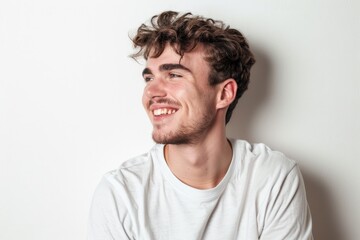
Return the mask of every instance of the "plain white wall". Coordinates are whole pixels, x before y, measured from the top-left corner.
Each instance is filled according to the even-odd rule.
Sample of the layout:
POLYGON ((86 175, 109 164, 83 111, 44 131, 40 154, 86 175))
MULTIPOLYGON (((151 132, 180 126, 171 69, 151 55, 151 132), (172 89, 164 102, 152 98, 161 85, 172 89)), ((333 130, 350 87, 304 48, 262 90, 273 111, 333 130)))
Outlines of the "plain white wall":
POLYGON ((360 166, 360 96, 359 92, 360 34, 359 20, 360 2, 355 0, 347 1, 265 1, 257 0, 229 1, 165 1, 73 0, 57 1, 35 0, 0 1, 0 240, 56 240, 85 239, 87 216, 92 194, 102 175, 106 172, 117 167, 122 161, 146 151, 152 146, 150 125, 141 105, 141 95, 144 84, 140 74, 143 67, 127 57, 132 51, 129 35, 143 22, 163 10, 189 11, 224 21, 242 31, 248 39, 257 59, 250 88, 241 100, 228 127, 229 136, 248 139, 253 142, 263 142, 297 160, 304 175, 314 222, 314 235, 317 240, 354 240, 359 238, 360 166))

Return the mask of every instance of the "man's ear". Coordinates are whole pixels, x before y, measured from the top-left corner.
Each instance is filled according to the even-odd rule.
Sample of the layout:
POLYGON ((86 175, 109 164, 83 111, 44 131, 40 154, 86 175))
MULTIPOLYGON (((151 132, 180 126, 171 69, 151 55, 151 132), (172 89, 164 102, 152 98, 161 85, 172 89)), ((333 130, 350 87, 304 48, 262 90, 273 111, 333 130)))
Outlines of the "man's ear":
POLYGON ((217 104, 217 108, 220 109, 228 107, 234 100, 236 96, 237 90, 237 84, 235 80, 231 78, 229 79, 228 79, 219 84, 219 91, 217 104))

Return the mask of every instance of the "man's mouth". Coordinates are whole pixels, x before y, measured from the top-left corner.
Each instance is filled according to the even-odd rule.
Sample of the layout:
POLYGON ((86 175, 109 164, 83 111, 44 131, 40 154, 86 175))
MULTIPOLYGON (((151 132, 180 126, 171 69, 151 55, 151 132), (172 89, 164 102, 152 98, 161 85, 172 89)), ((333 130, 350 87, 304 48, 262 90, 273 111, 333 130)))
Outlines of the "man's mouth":
POLYGON ((173 114, 177 111, 176 109, 164 108, 161 108, 153 110, 153 115, 156 116, 168 115, 173 114))

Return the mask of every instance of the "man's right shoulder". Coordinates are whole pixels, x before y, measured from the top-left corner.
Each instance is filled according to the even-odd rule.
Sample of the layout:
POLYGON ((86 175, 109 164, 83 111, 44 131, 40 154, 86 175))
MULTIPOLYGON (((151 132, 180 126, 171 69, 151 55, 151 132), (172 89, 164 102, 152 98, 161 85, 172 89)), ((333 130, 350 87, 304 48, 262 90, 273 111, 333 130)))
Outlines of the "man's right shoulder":
POLYGON ((89 233, 90 239, 111 239, 105 236, 117 236, 116 239, 126 239, 134 234, 132 224, 137 215, 137 210, 145 200, 147 196, 146 194, 152 180, 156 178, 154 163, 157 154, 151 151, 129 159, 122 163, 119 167, 104 174, 95 191, 93 197, 90 211, 89 224, 89 233))
POLYGON ((152 158, 150 152, 148 152, 135 157, 129 159, 123 162, 119 167, 108 172, 104 174, 104 178, 107 179, 115 178, 120 181, 122 182, 132 178, 132 176, 142 176, 147 172, 150 170, 152 163, 152 158))
POLYGON ((154 168, 156 164, 154 163, 156 157, 157 145, 148 152, 129 159, 123 162, 119 167, 104 174, 102 181, 113 186, 128 188, 140 187, 140 185, 144 185, 151 179, 153 174, 155 170, 154 168))

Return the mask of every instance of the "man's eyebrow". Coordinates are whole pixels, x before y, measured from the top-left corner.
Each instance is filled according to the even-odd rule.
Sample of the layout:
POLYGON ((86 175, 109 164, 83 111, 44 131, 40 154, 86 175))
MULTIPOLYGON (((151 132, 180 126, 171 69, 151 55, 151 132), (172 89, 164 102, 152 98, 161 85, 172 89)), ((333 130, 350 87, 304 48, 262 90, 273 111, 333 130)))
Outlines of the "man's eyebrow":
POLYGON ((192 73, 192 71, 183 65, 179 64, 164 64, 160 66, 159 69, 161 71, 167 71, 175 69, 181 69, 189 72, 192 73))
MULTIPOLYGON (((161 66, 160 64, 159 70, 162 71, 167 71, 175 69, 181 69, 189 72, 192 73, 192 71, 183 65, 179 64, 162 64, 161 66)), ((149 68, 145 68, 142 72, 142 76, 144 76, 146 74, 152 74, 152 72, 149 68)))
POLYGON ((146 74, 152 74, 151 70, 149 68, 145 68, 142 72, 142 76, 144 76, 146 74))

